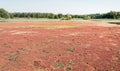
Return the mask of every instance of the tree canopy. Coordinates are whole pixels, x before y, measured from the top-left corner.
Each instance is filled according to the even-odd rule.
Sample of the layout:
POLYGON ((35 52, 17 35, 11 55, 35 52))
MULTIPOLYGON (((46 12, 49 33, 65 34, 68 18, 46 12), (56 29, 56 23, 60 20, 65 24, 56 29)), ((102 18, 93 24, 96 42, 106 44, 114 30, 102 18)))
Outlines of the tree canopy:
POLYGON ((0 18, 44 18, 55 19, 70 20, 73 18, 81 18, 86 20, 93 19, 120 19, 120 12, 111 11, 107 13, 101 14, 97 13, 99 14, 95 14, 83 15, 78 15, 64 14, 60 14, 46 13, 32 12, 24 12, 20 13, 22 12, 10 13, 5 10, 6 9, 0 8, 0 18))
POLYGON ((0 17, 3 18, 10 18, 10 15, 9 14, 5 9, 1 8, 0 9, 0 17))

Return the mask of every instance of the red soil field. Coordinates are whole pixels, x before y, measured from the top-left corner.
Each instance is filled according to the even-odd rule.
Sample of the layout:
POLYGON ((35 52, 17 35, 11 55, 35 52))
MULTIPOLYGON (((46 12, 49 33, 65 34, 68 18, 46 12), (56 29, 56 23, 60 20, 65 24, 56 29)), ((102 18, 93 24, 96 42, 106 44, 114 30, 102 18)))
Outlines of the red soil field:
POLYGON ((0 23, 0 71, 120 71, 120 27, 116 25, 102 24, 103 23, 93 22, 10 22, 12 23, 9 22, 5 23, 0 23))

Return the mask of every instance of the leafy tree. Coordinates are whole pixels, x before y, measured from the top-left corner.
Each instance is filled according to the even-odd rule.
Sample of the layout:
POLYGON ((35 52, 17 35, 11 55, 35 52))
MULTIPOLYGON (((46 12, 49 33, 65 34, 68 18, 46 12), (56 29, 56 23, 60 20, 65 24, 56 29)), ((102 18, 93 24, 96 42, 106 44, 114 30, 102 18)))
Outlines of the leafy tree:
POLYGON ((10 17, 10 18, 14 18, 13 14, 9 13, 10 17))
POLYGON ((87 20, 91 19, 91 16, 83 16, 85 17, 82 19, 87 20))
POLYGON ((73 18, 82 18, 86 20, 93 19, 120 19, 120 12, 118 12, 112 11, 107 13, 101 14, 97 13, 97 14, 81 15, 74 15, 66 14, 68 15, 60 14, 46 13, 42 13, 36 12, 38 13, 34 12, 27 12, 19 13, 21 12, 13 13, 9 13, 5 10, 2 8, 0 8, 0 18, 44 18, 55 19, 70 20, 73 18))
POLYGON ((58 17, 61 18, 63 17, 63 14, 58 14, 58 17))
POLYGON ((0 17, 3 18, 7 18, 5 19, 10 18, 10 16, 8 12, 2 8, 0 8, 0 17))
POLYGON ((58 15, 54 15, 54 19, 59 19, 58 15))
POLYGON ((71 20, 72 18, 72 16, 68 14, 66 15, 65 15, 60 19, 63 20, 71 20))
POLYGON ((51 13, 49 14, 48 15, 49 20, 50 19, 54 19, 54 17, 55 15, 51 13))
POLYGON ((67 15, 67 20, 71 20, 72 18, 72 16, 71 15, 67 15))

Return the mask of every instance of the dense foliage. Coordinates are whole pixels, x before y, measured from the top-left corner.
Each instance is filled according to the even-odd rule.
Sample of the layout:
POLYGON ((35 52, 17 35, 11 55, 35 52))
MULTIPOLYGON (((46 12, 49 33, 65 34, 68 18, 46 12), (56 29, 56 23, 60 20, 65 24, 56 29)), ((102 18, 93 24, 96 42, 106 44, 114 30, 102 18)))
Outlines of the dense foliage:
POLYGON ((71 20, 73 18, 82 18, 86 20, 91 19, 120 19, 120 12, 117 12, 113 11, 103 14, 97 14, 83 15, 77 15, 65 14, 67 15, 63 14, 59 14, 47 13, 41 13, 31 12, 27 12, 19 13, 21 12, 13 13, 9 13, 5 10, 1 8, 0 11, 0 18, 43 18, 56 19, 67 20, 71 20))
POLYGON ((103 14, 92 14, 86 16, 91 16, 92 19, 120 19, 120 12, 110 11, 112 12, 110 12, 103 14))
POLYGON ((10 14, 5 10, 2 8, 0 10, 0 18, 10 18, 10 14))
POLYGON ((73 16, 69 14, 63 15, 64 14, 60 14, 46 13, 10 13, 12 19, 13 18, 43 18, 56 19, 66 20, 70 20, 74 17, 73 16))

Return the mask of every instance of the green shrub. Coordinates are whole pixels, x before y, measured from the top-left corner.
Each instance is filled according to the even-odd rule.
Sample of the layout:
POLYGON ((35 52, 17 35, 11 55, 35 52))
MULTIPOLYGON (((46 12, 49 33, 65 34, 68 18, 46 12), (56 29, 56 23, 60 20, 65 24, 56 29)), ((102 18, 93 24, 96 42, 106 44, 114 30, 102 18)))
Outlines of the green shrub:
POLYGON ((72 18, 72 16, 70 15, 65 15, 65 16, 60 19, 63 20, 71 20, 72 18))
POLYGON ((90 20, 91 18, 91 16, 86 16, 82 18, 85 20, 90 20))

